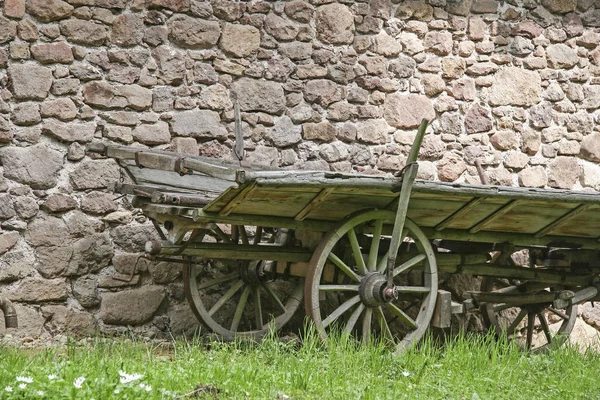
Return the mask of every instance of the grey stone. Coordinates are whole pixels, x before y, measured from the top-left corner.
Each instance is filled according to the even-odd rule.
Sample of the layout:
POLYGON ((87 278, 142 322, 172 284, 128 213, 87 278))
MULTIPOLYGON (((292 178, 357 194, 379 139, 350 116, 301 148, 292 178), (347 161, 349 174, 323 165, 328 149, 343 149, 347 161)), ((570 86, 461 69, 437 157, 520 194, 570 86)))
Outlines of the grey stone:
POLYGON ((384 104, 384 117, 389 124, 400 129, 418 127, 422 119, 427 119, 431 121, 435 118, 435 112, 430 100, 426 97, 421 95, 406 94, 390 94, 386 96, 384 104))
POLYGON ((177 85, 183 82, 185 71, 185 62, 183 54, 177 50, 167 46, 160 46, 153 50, 153 56, 156 60, 159 68, 159 77, 163 80, 165 84, 173 85, 177 85))
POLYGON ((546 173, 544 167, 540 166, 535 166, 530 168, 525 169, 518 173, 518 177, 520 186, 528 187, 541 188, 545 187, 548 182, 548 178, 546 173))
POLYGON ((33 125, 39 123, 41 120, 40 107, 38 103, 32 102, 25 102, 19 103, 14 105, 11 115, 12 122, 18 125, 33 125))
POLYGON ((284 147, 296 144, 302 141, 302 136, 301 134, 302 128, 294 124, 288 116, 284 116, 279 118, 273 127, 269 129, 266 136, 273 145, 277 147, 284 147))
POLYGON ((39 207, 37 203, 33 198, 26 196, 18 196, 14 201, 14 206, 15 210, 19 216, 23 219, 28 219, 34 217, 39 212, 39 207))
POLYGON ((104 127, 103 136, 111 140, 116 141, 122 142, 128 144, 133 142, 132 127, 108 125, 104 127))
POLYGON ((115 93, 118 97, 122 97, 126 99, 126 105, 132 109, 140 111, 146 110, 150 108, 152 104, 152 90, 145 88, 135 84, 130 85, 124 85, 117 88, 115 93))
POLYGON ((80 79, 70 78, 63 78, 61 79, 55 79, 52 85, 51 89, 51 93, 57 96, 76 93, 81 85, 80 79))
POLYGON ((388 70, 398 78, 407 78, 413 75, 416 68, 416 62, 410 57, 400 54, 397 58, 389 63, 388 70))
POLYGON ((218 82, 219 76, 211 64, 198 62, 194 64, 194 81, 196 82, 210 85, 218 82))
POLYGON ((600 162, 600 133, 596 132, 592 134, 585 136, 581 142, 580 156, 585 159, 591 161, 596 162, 600 162))
POLYGON ((389 132, 390 128, 387 122, 382 119, 373 119, 369 120, 356 122, 356 139, 360 142, 371 144, 383 144, 389 142, 390 138, 389 132))
POLYGON ((4 176, 20 183, 29 185, 34 189, 48 189, 54 187, 57 182, 59 172, 62 168, 63 164, 63 155, 59 152, 48 148, 44 145, 38 144, 27 148, 8 147, 0 148, 0 161, 4 167, 4 176))
POLYGON ((27 12, 43 22, 50 22, 66 18, 72 15, 74 7, 62 0, 27 0, 26 7, 27 12))
POLYGON ((465 117, 465 124, 466 132, 470 134, 490 131, 492 128, 492 121, 489 110, 478 104, 475 104, 469 108, 465 117))
POLYGON ((144 36, 144 24, 141 16, 134 14, 121 14, 113 21, 110 39, 112 44, 119 46, 134 46, 140 44, 144 36))
MULTIPOLYGON (((0 282, 11 282, 19 280, 32 275, 36 272, 33 266, 35 262, 35 258, 31 252, 19 251, 9 251, 11 252, 1 253, 3 257, 0 257, 0 282)), ((20 235, 16 232, 11 232, 10 235, 20 235)), ((4 243, 5 247, 8 243, 4 243)), ((8 241, 11 239, 4 239, 8 241)))
POLYGON ((151 276, 154 283, 160 283, 162 284, 169 283, 175 280, 181 275, 182 271, 182 264, 178 263, 160 262, 153 262, 148 265, 148 270, 151 276))
POLYGON ((209 48, 217 44, 221 33, 220 24, 215 21, 209 21, 201 19, 197 19, 181 14, 172 17, 168 20, 169 34, 169 38, 175 43, 183 47, 197 49, 209 48))
POLYGON ((75 199, 68 195, 59 193, 53 193, 47 197, 45 201, 42 205, 43 209, 53 213, 63 212, 71 210, 77 208, 77 203, 75 199))
POLYGON ((74 142, 69 145, 67 152, 67 159, 70 161, 78 161, 82 160, 85 156, 85 151, 86 153, 85 147, 81 144, 77 142, 74 142))
POLYGON ((449 152, 444 154, 443 158, 438 162, 438 177, 441 181, 446 182, 453 182, 457 180, 463 173, 466 169, 466 165, 460 156, 449 152))
POLYGON ((125 251, 134 253, 137 252, 143 252, 145 248, 145 243, 150 240, 158 240, 159 237, 153 226, 145 225, 120 225, 111 230, 111 237, 118 246, 125 251))
POLYGON ((84 45, 97 46, 103 45, 108 36, 107 28, 102 24, 92 21, 88 21, 76 19, 70 19, 65 21, 60 21, 60 32, 71 42, 84 45))
POLYGON ((161 144, 165 143, 169 143, 171 138, 169 130, 169 126, 167 122, 160 121, 155 124, 142 124, 133 129, 132 134, 133 138, 137 141, 144 144, 151 145, 161 144))
POLYGON ((569 157, 560 156, 549 163, 548 185, 553 188, 568 189, 572 189, 576 182, 579 174, 579 171, 577 159, 569 157))
POLYGON ((226 87, 220 84, 216 84, 207 87, 202 91, 198 99, 198 104, 199 108, 204 108, 216 110, 232 109, 233 105, 230 99, 229 94, 226 87))
POLYGON ((105 188, 111 183, 118 181, 120 177, 119 167, 114 160, 111 159, 107 160, 101 160, 85 161, 79 164, 74 171, 69 174, 70 181, 74 189, 79 190, 94 189, 105 188))
POLYGON ((577 54, 577 50, 564 44, 561 43, 548 46, 546 53, 549 67, 557 69, 567 69, 572 67, 578 63, 579 59, 577 54))
POLYGON ((279 53, 293 60, 303 60, 308 59, 311 57, 313 49, 311 43, 299 42, 290 42, 288 43, 281 43, 278 48, 279 53))
POLYGON ((282 41, 290 41, 295 39, 298 34, 299 29, 294 23, 283 18, 273 13, 269 13, 266 17, 264 21, 264 28, 265 32, 272 36, 276 39, 282 41))
POLYGON ((87 213, 96 214, 105 214, 109 212, 117 211, 117 205, 114 200, 114 195, 110 193, 101 192, 97 191, 93 191, 84 195, 81 200, 81 209, 87 213))
POLYGON ((537 128, 543 128, 547 127, 551 125, 553 120, 553 111, 551 103, 542 103, 532 107, 529 111, 529 118, 532 125, 537 128))
MULTIPOLYGON (((585 109, 596 109, 600 107, 600 86, 596 85, 592 86, 583 86, 583 92, 584 100, 582 103, 581 107, 585 109)), ((573 101, 579 100, 578 98, 573 101)))
POLYGON ((10 195, 6 194, 2 194, 1 196, 0 194, 0 219, 9 219, 15 216, 16 212, 14 208, 14 204, 10 195))
POLYGON ((71 46, 63 42, 59 42, 57 43, 52 43, 32 45, 31 48, 31 53, 36 60, 42 64, 58 63, 69 64, 73 62, 74 58, 71 46))
POLYGON ((336 137, 336 130, 335 126, 328 122, 323 122, 319 123, 308 123, 304 124, 302 128, 303 132, 303 140, 312 140, 329 142, 334 140, 336 137))
POLYGON ((11 301, 28 302, 58 301, 67 299, 67 285, 65 279, 52 279, 30 278, 25 278, 7 290, 2 294, 11 301))
POLYGON ((227 54, 237 57, 246 57, 256 51, 260 46, 260 33, 258 29, 249 25, 236 25, 225 22, 219 44, 222 50, 227 54))
POLYGON ((53 81, 52 70, 48 68, 30 63, 24 64, 13 64, 9 66, 8 71, 14 95, 18 99, 25 100, 27 99, 42 100, 47 97, 49 91, 53 81))
POLYGON ((541 79, 538 73, 514 67, 505 67, 496 73, 493 85, 490 89, 489 101, 491 105, 497 106, 506 105, 529 106, 536 104, 541 100, 541 79))
POLYGON ((445 32, 431 31, 426 34, 423 42, 427 50, 437 55, 442 55, 440 56, 448 55, 452 50, 453 43, 452 38, 452 34, 449 32, 445 32))
POLYGON ((100 319, 104 322, 109 324, 126 325, 138 325, 150 320, 158 308, 165 298, 164 288, 159 286, 144 286, 140 288, 113 293, 103 293, 100 311, 100 319))
POLYGON ((315 17, 316 23, 317 35, 319 39, 327 43, 336 44, 351 44, 354 39, 354 18, 348 7, 342 4, 335 3, 325 5, 317 8, 315 17))
POLYGON ((256 80, 248 78, 241 78, 233 83, 230 89, 238 101, 242 111, 262 111, 273 114, 280 114, 285 108, 286 102, 282 85, 278 83, 267 81, 256 80))
POLYGON ((44 101, 41 105, 40 111, 42 117, 50 117, 57 118, 63 121, 69 121, 75 119, 77 115, 77 108, 74 102, 69 98, 60 98, 58 99, 48 100, 44 101))
POLYGON ((324 79, 310 80, 305 84, 304 91, 304 97, 307 102, 314 102, 326 107, 330 104, 341 100, 342 96, 342 92, 340 87, 332 81, 324 79))
POLYGON ((127 211, 116 211, 108 214, 102 217, 102 221, 109 223, 127 224, 133 221, 133 216, 131 212, 127 211))
POLYGON ((17 232, 2 232, 0 235, 0 255, 2 255, 11 249, 17 242, 21 235, 17 232))
POLYGON ((541 4, 551 12, 559 14, 565 14, 576 10, 577 4, 577 0, 541 0, 541 4))
POLYGON ((171 127, 174 134, 184 136, 190 136, 196 138, 211 138, 224 139, 227 135, 227 129, 221 124, 219 115, 217 112, 208 110, 190 110, 178 113, 173 116, 171 127))
POLYGON ((92 122, 88 123, 67 123, 55 120, 49 119, 42 125, 42 133, 56 138, 62 141, 69 142, 79 142, 84 143, 89 142, 93 139, 96 128, 96 124, 92 122))

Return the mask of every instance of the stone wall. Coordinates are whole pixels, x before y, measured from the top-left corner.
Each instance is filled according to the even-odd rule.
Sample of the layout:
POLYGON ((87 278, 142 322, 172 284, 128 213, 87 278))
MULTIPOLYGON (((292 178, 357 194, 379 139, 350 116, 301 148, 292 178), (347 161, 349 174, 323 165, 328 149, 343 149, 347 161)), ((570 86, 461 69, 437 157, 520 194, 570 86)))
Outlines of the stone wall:
POLYGON ((473 161, 481 160, 492 184, 600 190, 600 2, 591 0, 557 0, 299 1, 97 0, 0 0, 0 295, 15 301, 23 335, 49 335, 65 331, 78 334, 132 331, 149 336, 190 331, 198 325, 184 300, 179 266, 136 258, 144 242, 155 235, 153 226, 123 199, 116 199, 105 187, 121 175, 115 162, 86 157, 83 147, 92 141, 149 147, 229 159, 233 141, 233 96, 240 102, 248 161, 285 167, 378 173, 400 170, 421 117, 434 120, 424 143, 420 165, 420 178, 475 183, 479 181, 473 161))

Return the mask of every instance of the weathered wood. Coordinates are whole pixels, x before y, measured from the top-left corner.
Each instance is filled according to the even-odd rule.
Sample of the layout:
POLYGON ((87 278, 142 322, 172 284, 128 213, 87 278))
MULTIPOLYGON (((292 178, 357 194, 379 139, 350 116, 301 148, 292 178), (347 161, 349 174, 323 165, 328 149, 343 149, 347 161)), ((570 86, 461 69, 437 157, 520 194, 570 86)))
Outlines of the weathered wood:
POLYGON ((300 221, 304 220, 304 219, 326 199, 329 194, 333 192, 334 188, 325 188, 320 191, 294 218, 295 220, 300 221))
POLYGON ((450 327, 451 318, 452 312, 452 306, 451 293, 447 291, 439 289, 437 293, 437 300, 433 315, 431 324, 435 327, 440 328, 446 328, 450 327))
POLYGON ((247 196, 253 191, 256 186, 255 183, 251 183, 243 188, 237 195, 235 198, 234 198, 219 211, 219 215, 229 215, 238 205, 242 203, 247 196))
POLYGON ((534 234, 534 237, 538 238, 546 235, 553 230, 564 224, 571 218, 587 210, 593 206, 593 204, 583 204, 568 212, 564 215, 558 219, 549 224, 545 227, 534 234))
POLYGON ((140 168, 134 165, 126 166, 137 183, 150 183, 168 187, 186 189, 206 191, 220 193, 233 186, 237 186, 236 183, 217 178, 196 174, 180 176, 179 173, 145 168, 140 168))
POLYGON ((589 301, 593 299, 598 295, 599 291, 597 286, 589 286, 574 293, 573 297, 569 299, 558 299, 553 302, 553 306, 558 309, 565 308, 570 304, 580 304, 589 301))
POLYGON ((419 152, 422 144, 423 139, 425 135, 429 120, 423 118, 418 129, 414 140, 412 145, 408 156, 406 160, 406 165, 409 165, 417 161, 419 152))
POLYGON ((514 200, 504 206, 499 210, 491 214, 482 221, 477 224, 469 229, 469 233, 476 233, 484 229, 493 222, 506 214, 514 208, 519 205, 523 203, 523 200, 514 200))
POLYGON ((562 297, 568 297, 573 295, 573 293, 569 291, 563 291, 568 293, 558 293, 548 292, 520 294, 493 292, 482 292, 472 291, 467 293, 477 302, 481 304, 484 303, 499 303, 512 304, 516 306, 531 304, 551 303, 556 299, 562 297))
POLYGON ((456 212, 448 217, 434 228, 436 231, 440 231, 446 228, 450 225, 455 221, 462 218, 470 212, 474 208, 487 198, 481 196, 480 198, 476 198, 471 201, 465 205, 456 212))

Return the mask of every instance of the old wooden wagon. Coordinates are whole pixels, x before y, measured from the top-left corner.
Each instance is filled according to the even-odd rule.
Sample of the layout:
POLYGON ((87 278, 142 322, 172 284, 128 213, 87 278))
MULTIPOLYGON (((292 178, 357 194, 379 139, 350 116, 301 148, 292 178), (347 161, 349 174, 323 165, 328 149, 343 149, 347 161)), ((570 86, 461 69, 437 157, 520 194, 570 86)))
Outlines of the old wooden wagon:
POLYGON ((88 149, 117 160, 127 173, 127 178, 114 184, 115 192, 133 196, 133 205, 154 221, 163 240, 147 242, 146 251, 149 256, 185 262, 184 281, 187 298, 198 319, 216 335, 227 340, 236 337, 259 339, 270 329, 281 329, 302 304, 323 339, 336 330, 366 341, 377 338, 392 342, 399 351, 418 341, 430 325, 448 328, 452 314, 479 309, 489 326, 519 342, 527 349, 544 350, 562 344, 575 324, 577 304, 597 298, 600 263, 600 193, 417 181, 417 156, 427 123, 421 124, 404 169, 395 176, 379 176, 317 171, 272 170, 240 163, 138 148, 95 145, 88 149), (465 299, 451 299, 450 293, 438 288, 439 272, 477 275, 485 278, 479 291, 469 292, 465 299), (515 263, 515 253, 527 255, 527 262, 515 263))

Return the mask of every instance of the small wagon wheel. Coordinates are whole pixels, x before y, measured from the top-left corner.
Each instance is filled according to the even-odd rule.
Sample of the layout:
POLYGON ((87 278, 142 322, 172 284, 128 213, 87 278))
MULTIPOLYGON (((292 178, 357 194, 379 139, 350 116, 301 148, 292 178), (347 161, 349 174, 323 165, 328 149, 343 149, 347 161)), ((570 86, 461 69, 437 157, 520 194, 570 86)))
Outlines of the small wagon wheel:
MULTIPOLYGON (((238 338, 260 340, 270 329, 277 330, 290 320, 302 301, 303 291, 303 279, 277 272, 276 262, 267 260, 233 260, 201 259, 192 261, 184 270, 184 286, 188 301, 197 318, 221 339, 228 341, 238 338)), ((281 244, 281 231, 264 229, 258 226, 251 236, 247 227, 240 225, 218 225, 203 238, 202 242, 215 242, 238 243, 259 245, 263 243, 281 244)))
MULTIPOLYGON (((508 339, 517 344, 524 349, 537 353, 541 353, 560 347, 568 338, 575 324, 577 315, 577 305, 570 305, 565 308, 557 309, 550 303, 518 305, 512 305, 505 303, 488 303, 480 308, 485 322, 488 327, 494 329, 497 335, 506 335, 508 339)), ((508 280, 487 277, 482 280, 481 290, 485 292, 499 292, 508 293, 515 290, 516 286, 511 284, 508 280)), ((551 291, 552 287, 537 291, 538 293, 551 291)))
POLYGON ((384 210, 374 210, 351 215, 337 228, 325 235, 311 258, 305 289, 305 306, 321 337, 326 340, 330 332, 338 331, 366 342, 374 338, 391 343, 398 351, 402 351, 418 341, 426 330, 433 314, 437 291, 437 270, 434 253, 428 240, 415 223, 406 219, 398 256, 403 262, 397 263, 393 273, 393 283, 399 297, 390 298, 384 294, 387 282, 385 271, 390 242, 390 233, 395 217, 395 212, 384 210))

